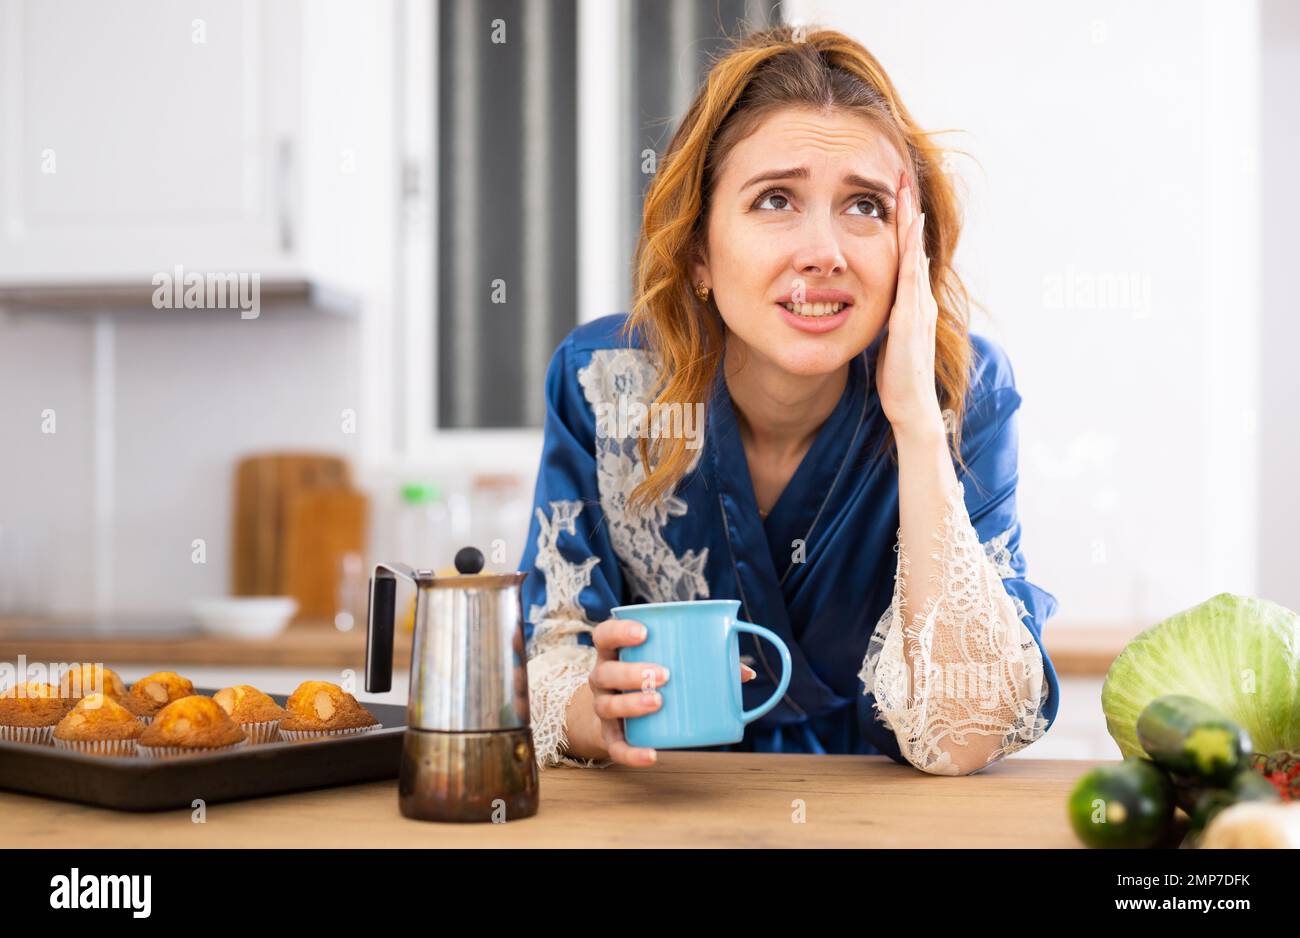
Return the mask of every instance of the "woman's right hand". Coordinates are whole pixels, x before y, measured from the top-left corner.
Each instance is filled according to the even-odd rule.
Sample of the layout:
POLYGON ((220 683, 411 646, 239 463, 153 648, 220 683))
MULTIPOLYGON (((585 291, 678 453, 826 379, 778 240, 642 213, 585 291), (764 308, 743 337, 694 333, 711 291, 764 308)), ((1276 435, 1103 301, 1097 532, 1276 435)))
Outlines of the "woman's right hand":
MULTIPOLYGON (((646 636, 645 625, 631 620, 608 619, 593 630, 593 643, 597 650, 597 662, 590 673, 588 682, 592 715, 598 723, 600 743, 604 750, 604 757, 616 763, 634 766, 652 765, 656 760, 656 750, 649 748, 633 747, 626 742, 621 721, 654 712, 662 706, 662 695, 656 690, 671 678, 664 666, 642 662, 623 662, 618 659, 619 648, 642 644, 646 636), (623 693, 637 690, 643 693, 623 693)), ((752 679, 757 673, 742 663, 741 682, 752 679)))

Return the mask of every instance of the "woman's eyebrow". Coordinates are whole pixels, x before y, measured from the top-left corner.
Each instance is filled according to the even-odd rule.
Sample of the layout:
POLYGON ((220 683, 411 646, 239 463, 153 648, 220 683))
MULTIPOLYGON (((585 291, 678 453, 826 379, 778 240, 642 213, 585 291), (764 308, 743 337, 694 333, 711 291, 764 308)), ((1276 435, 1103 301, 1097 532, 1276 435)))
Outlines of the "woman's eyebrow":
POLYGON ((892 200, 896 200, 896 194, 890 187, 881 181, 869 179, 855 174, 849 174, 844 177, 844 182, 850 186, 862 188, 879 195, 884 196, 892 200))
POLYGON ((748 180, 741 188, 741 192, 761 182, 793 178, 806 179, 811 175, 806 167, 798 167, 787 169, 769 170, 760 173, 748 180))
MULTIPOLYGON (((741 193, 753 186, 763 182, 790 179, 808 179, 811 173, 805 166, 786 169, 769 170, 760 173, 748 180, 741 188, 741 193)), ((849 173, 842 180, 847 185, 863 188, 892 199, 896 198, 895 194, 891 188, 882 182, 869 179, 857 174, 849 173)))

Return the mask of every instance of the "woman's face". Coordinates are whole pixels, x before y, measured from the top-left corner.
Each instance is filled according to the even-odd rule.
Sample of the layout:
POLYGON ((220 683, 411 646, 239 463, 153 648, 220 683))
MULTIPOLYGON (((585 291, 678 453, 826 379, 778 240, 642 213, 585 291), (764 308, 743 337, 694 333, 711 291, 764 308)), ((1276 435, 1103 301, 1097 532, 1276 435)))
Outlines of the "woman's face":
POLYGON ((726 327, 750 352, 793 375, 831 374, 872 342, 886 322, 894 299, 899 250, 894 225, 895 195, 904 163, 894 146, 863 117, 839 111, 828 114, 799 107, 783 109, 768 116, 751 135, 736 144, 724 161, 709 207, 707 257, 695 266, 693 283, 703 280, 711 289, 726 327), (841 300, 850 304, 838 313, 826 316, 827 306, 784 308, 783 303, 799 300, 841 300))

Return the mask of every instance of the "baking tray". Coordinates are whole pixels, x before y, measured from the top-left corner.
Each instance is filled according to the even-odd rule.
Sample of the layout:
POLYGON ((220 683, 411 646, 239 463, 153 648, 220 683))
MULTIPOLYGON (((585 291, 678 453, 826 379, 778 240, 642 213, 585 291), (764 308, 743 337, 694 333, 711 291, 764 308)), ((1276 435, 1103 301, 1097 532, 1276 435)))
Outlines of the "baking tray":
MULTIPOLYGON (((127 811, 154 811, 193 807, 195 798, 210 803, 393 778, 398 776, 406 719, 406 705, 362 703, 382 725, 380 729, 354 736, 322 740, 252 744, 230 753, 156 760, 140 757, 86 755, 28 743, 0 741, 0 788, 127 811)), ((210 697, 216 689, 195 688, 196 693, 210 697)), ((283 707, 288 695, 270 695, 283 707)))

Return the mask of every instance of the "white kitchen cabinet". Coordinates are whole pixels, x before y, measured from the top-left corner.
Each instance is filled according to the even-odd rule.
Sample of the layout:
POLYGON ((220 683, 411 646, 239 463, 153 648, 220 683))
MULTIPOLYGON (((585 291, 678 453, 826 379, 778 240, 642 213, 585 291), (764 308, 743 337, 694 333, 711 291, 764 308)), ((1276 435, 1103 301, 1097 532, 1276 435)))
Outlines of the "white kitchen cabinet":
POLYGON ((187 271, 257 271, 264 277, 282 276, 298 270, 299 250, 301 9, 299 3, 263 0, 202 4, 157 0, 105 3, 94 0, 0 0, 0 283, 147 278, 181 264, 187 271))

